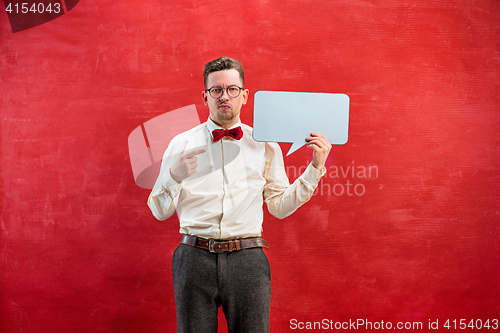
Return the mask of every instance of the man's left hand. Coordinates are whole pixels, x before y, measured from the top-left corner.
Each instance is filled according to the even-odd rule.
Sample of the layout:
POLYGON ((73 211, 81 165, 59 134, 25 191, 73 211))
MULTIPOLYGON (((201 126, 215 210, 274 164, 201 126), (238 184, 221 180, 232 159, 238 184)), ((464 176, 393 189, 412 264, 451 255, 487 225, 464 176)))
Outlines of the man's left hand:
POLYGON ((315 168, 319 170, 322 170, 324 166, 332 146, 325 137, 317 133, 312 132, 310 137, 305 138, 308 142, 307 147, 313 149, 313 159, 312 163, 315 168))

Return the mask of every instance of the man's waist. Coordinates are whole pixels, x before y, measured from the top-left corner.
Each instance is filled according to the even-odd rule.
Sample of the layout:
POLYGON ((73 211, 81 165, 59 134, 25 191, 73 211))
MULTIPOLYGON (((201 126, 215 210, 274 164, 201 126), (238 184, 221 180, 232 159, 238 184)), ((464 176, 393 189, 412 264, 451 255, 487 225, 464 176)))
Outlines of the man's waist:
POLYGON ((235 222, 232 219, 228 221, 221 221, 221 219, 211 219, 203 221, 197 221, 199 220, 192 221, 179 218, 180 220, 180 233, 183 234, 194 236, 206 239, 225 240, 249 238, 257 238, 261 236, 262 228, 262 219, 257 219, 244 217, 235 222))
POLYGON ((218 253, 237 251, 244 249, 251 248, 262 247, 269 248, 267 241, 266 241, 260 237, 240 238, 223 240, 221 239, 208 239, 190 235, 182 234, 180 243, 208 250, 211 252, 218 253))

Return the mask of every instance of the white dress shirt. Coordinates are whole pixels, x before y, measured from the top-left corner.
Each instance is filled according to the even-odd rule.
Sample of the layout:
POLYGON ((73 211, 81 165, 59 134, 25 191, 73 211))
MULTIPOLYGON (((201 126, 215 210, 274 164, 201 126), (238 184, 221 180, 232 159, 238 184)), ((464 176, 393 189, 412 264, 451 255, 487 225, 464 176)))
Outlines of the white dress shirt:
POLYGON ((212 131, 220 127, 209 118, 208 121, 173 138, 164 154, 160 174, 148 199, 148 204, 154 216, 159 220, 164 220, 172 216, 177 211, 180 223, 180 233, 211 239, 227 239, 257 237, 261 235, 263 219, 263 202, 266 202, 269 212, 277 218, 285 218, 310 199, 323 173, 310 164, 299 178, 291 185, 285 172, 282 153, 278 143, 256 142, 252 136, 252 128, 238 121, 232 128, 240 126, 244 132, 241 141, 226 137, 217 142, 213 142, 212 131), (207 151, 196 156, 198 165, 195 173, 179 184, 171 177, 170 169, 179 156, 189 151, 203 148, 207 151))

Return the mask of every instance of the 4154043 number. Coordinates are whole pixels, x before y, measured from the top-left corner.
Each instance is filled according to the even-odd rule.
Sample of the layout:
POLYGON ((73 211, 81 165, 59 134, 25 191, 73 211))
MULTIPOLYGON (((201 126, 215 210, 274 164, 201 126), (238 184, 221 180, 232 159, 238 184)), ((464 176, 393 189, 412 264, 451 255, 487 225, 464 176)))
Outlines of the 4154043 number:
POLYGON ((465 319, 456 319, 452 320, 448 319, 443 326, 448 329, 468 329, 466 328, 473 329, 494 329, 494 330, 498 329, 498 319, 489 319, 484 322, 480 319, 475 320, 473 319, 469 321, 465 319))
POLYGON ((39 4, 33 3, 30 7, 30 3, 23 3, 21 4, 17 3, 15 4, 9 3, 7 7, 6 6, 6 11, 10 13, 17 13, 15 14, 21 13, 25 14, 30 13, 40 13, 38 14, 47 13, 53 13, 57 14, 61 12, 61 3, 49 3, 47 6, 43 3, 37 3, 39 4))

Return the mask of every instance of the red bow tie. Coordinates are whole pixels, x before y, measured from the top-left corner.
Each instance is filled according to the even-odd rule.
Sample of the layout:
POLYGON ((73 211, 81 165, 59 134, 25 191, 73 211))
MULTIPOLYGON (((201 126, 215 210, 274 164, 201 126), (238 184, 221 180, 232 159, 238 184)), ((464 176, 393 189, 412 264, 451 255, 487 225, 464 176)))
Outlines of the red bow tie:
POLYGON ((212 131, 213 141, 216 142, 220 140, 224 137, 230 137, 236 140, 240 140, 243 136, 242 128, 239 126, 234 128, 227 130, 229 129, 216 129, 212 131))

